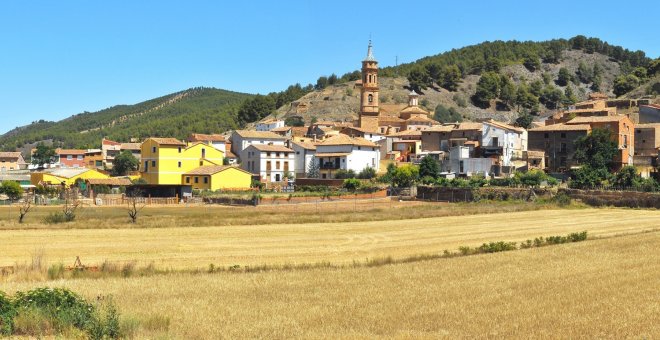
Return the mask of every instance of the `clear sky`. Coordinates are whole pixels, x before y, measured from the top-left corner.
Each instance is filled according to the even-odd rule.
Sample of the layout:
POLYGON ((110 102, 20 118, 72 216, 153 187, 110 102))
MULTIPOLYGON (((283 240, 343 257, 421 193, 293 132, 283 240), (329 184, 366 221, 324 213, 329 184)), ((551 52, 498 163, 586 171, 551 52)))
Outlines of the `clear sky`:
POLYGON ((394 65, 397 56, 400 63, 488 40, 543 40, 571 37, 580 34, 597 37, 632 50, 641 49, 654 59, 660 55, 660 30, 656 16, 660 8, 657 1, 484 1, 231 1, 169 1, 165 0, 115 1, 68 0, 62 1, 26 1, 0 1, 0 133, 38 119, 58 120, 83 111, 95 111, 117 104, 131 104, 192 87, 206 86, 252 93, 265 93, 281 90, 294 83, 314 83, 319 76, 334 73, 339 75, 360 68, 370 34, 374 44, 374 53, 382 66, 394 65))

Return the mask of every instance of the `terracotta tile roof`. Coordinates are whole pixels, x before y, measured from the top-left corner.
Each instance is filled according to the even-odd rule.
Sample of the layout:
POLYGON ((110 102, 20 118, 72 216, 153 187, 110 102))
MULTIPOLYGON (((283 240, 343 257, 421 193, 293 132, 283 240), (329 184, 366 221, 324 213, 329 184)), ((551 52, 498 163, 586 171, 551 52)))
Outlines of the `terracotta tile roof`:
POLYGON ((106 139, 103 139, 102 141, 102 145, 110 145, 114 146, 122 144, 121 143, 114 141, 106 139))
POLYGON ((404 120, 398 117, 392 116, 380 116, 379 119, 379 124, 383 125, 385 123, 402 123, 406 120, 404 120))
POLYGON ((226 138, 222 135, 218 134, 206 134, 192 133, 189 138, 189 141, 194 142, 224 142, 226 138))
POLYGON ((353 145, 360 146, 377 147, 377 145, 363 138, 359 137, 351 137, 347 135, 343 134, 338 134, 340 135, 333 136, 326 139, 317 145, 329 146, 340 145, 353 145))
POLYGON ((521 133, 525 130, 524 129, 519 127, 517 127, 504 123, 496 121, 491 119, 483 123, 485 124, 489 124, 506 130, 515 131, 521 133))
POLYGON ((141 148, 141 143, 121 143, 120 149, 123 150, 140 150, 141 148))
POLYGON ((415 116, 407 119, 406 120, 407 123, 412 122, 425 122, 436 123, 440 124, 438 122, 425 116, 415 116))
POLYGON ((56 153, 59 155, 84 155, 86 152, 86 150, 74 149, 58 149, 60 148, 56 149, 56 153))
POLYGON ((183 142, 175 138, 164 138, 150 137, 152 138, 147 138, 154 141, 159 144, 164 145, 176 145, 185 146, 187 145, 183 142))
POLYGON ((106 179, 87 179, 86 182, 87 182, 91 185, 98 185, 119 186, 128 186, 132 185, 132 182, 127 178, 108 178, 106 179))
POLYGON ((278 145, 258 144, 252 144, 248 147, 253 147, 260 151, 273 152, 292 152, 294 151, 282 145, 278 145))
POLYGON ((411 136, 415 136, 419 137, 422 135, 422 131, 416 130, 402 130, 404 131, 399 131, 399 132, 388 135, 388 137, 396 137, 411 136))
POLYGON ((618 122, 622 120, 628 118, 625 116, 618 115, 616 116, 599 116, 577 117, 565 123, 571 125, 576 124, 601 123, 618 122))
POLYGON ((229 149, 228 147, 225 153, 225 158, 234 158, 234 159, 238 157, 234 154, 234 153, 230 151, 230 147, 229 149))
POLYGON ((0 158, 20 158, 21 156, 21 152, 0 152, 0 158))
POLYGON ((427 111, 423 109, 418 106, 409 106, 400 111, 402 113, 421 114, 429 115, 430 113, 427 111))
POLYGON ((460 123, 454 130, 481 130, 483 129, 483 125, 482 123, 474 122, 462 122, 464 123, 460 123))
POLYGON ((548 125, 531 129, 530 128, 529 132, 541 132, 562 131, 591 131, 591 126, 587 124, 575 124, 571 125, 561 124, 551 124, 553 125, 548 125))
POLYGON ((292 136, 302 137, 306 135, 309 128, 308 126, 304 126, 302 127, 292 127, 292 136))
POLYGON ((423 130, 423 132, 450 132, 453 130, 453 126, 449 125, 443 125, 441 126, 434 126, 427 129, 423 130))
POLYGON ((194 169, 184 174, 185 175, 213 175, 222 171, 232 168, 249 174, 249 172, 234 166, 218 165, 210 165, 206 166, 202 166, 194 169))
POLYGON ((305 149, 310 150, 316 150, 316 144, 309 142, 293 142, 293 144, 297 145, 305 149))
POLYGON ((234 132, 238 135, 244 138, 256 138, 271 139, 282 140, 286 139, 286 138, 270 131, 266 131, 244 130, 235 130, 234 132))

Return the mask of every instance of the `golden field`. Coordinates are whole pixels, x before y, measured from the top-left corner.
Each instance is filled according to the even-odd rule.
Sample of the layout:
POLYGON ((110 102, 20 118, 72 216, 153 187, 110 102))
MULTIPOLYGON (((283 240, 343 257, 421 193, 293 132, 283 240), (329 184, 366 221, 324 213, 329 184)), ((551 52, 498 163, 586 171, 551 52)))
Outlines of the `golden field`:
POLYGON ((157 269, 205 269, 211 264, 218 266, 275 265, 326 262, 334 264, 344 264, 385 257, 399 259, 416 255, 441 253, 445 250, 456 251, 459 246, 476 246, 493 241, 522 241, 541 236, 565 235, 571 232, 588 231, 590 237, 602 237, 657 229, 660 212, 653 210, 606 209, 586 209, 564 210, 549 210, 438 217, 408 220, 369 221, 359 222, 245 225, 235 226, 214 226, 216 219, 209 219, 204 227, 183 227, 165 226, 157 228, 53 229, 13 229, 0 231, 3 240, 0 266, 28 263, 35 254, 43 255, 47 264, 59 263, 72 264, 76 256, 80 256, 85 264, 99 265, 105 261, 120 263, 134 262, 138 265, 154 264, 157 269))
MULTIPOLYGON (((45 285, 70 288, 91 299, 112 293, 125 320, 140 320, 133 336, 139 338, 214 339, 223 338, 449 338, 573 338, 652 339, 660 337, 660 232, 639 234, 524 250, 367 268, 322 269, 252 273, 176 274, 126 278, 84 279, 60 281, 0 284, 0 290, 11 292, 45 285)), ((590 211, 592 222, 597 223, 598 211, 590 211)), ((602 221, 612 217, 610 210, 604 210, 602 221)), ((645 211, 625 211, 629 214, 647 215, 645 211)), ((514 221, 512 216, 499 225, 505 226, 514 221)), ((491 238, 504 239, 494 231, 491 238)), ((548 216, 536 214, 536 218, 546 220, 548 216)))

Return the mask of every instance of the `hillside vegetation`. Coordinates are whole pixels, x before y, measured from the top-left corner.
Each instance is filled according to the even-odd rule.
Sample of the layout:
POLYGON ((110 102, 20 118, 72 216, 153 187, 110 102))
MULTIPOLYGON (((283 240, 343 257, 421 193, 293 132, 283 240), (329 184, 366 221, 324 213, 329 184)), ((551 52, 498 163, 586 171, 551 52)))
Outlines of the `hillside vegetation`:
MULTIPOLYGON (((643 95, 657 95, 660 91, 657 79, 652 78, 659 72, 660 60, 651 60, 641 51, 631 51, 619 46, 613 46, 596 38, 577 36, 568 40, 560 39, 541 42, 494 41, 452 50, 438 55, 423 58, 411 63, 381 69, 379 79, 381 104, 402 104, 407 102, 407 93, 412 89, 423 94, 421 104, 429 111, 441 112, 436 119, 446 121, 442 113, 452 109, 468 120, 491 118, 513 122, 521 115, 533 115, 539 119, 561 108, 587 98, 590 92, 603 92, 613 97, 631 92, 643 95)), ((360 79, 360 72, 354 71, 340 77, 333 75, 319 77, 314 91, 298 100, 307 104, 308 112, 296 112, 295 108, 282 107, 277 110, 276 116, 288 116, 299 115, 308 121, 314 119, 351 120, 356 118, 359 107, 359 88, 355 88, 355 80, 360 79)))
POLYGON ((243 101, 251 97, 251 95, 212 88, 195 88, 132 105, 119 105, 96 112, 86 112, 77 114, 58 122, 39 121, 24 127, 17 128, 0 137, 0 148, 7 150, 13 149, 27 143, 50 139, 54 140, 56 145, 64 147, 98 148, 103 137, 121 141, 128 141, 132 138, 142 138, 152 136, 171 136, 183 138, 192 131, 204 133, 222 131, 238 127, 237 111, 243 101))

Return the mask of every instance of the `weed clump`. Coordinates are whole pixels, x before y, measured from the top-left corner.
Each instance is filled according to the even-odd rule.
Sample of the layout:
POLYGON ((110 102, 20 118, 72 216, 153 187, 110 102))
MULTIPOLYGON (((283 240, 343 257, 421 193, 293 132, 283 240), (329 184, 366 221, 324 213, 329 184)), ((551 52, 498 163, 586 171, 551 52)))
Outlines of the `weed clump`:
POLYGON ((6 336, 17 335, 32 337, 38 337, 54 335, 86 335, 91 339, 117 339, 121 337, 119 315, 111 297, 99 300, 104 303, 93 304, 67 289, 59 288, 38 288, 25 292, 17 292, 12 299, 0 291, 0 335, 6 336))

